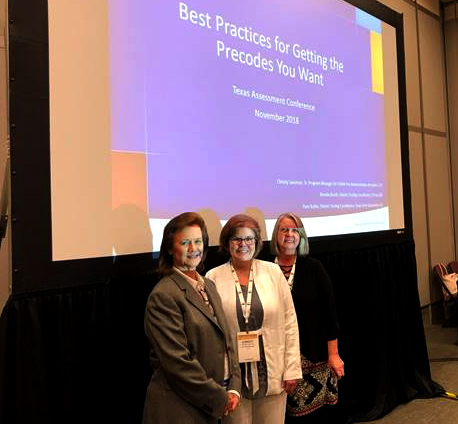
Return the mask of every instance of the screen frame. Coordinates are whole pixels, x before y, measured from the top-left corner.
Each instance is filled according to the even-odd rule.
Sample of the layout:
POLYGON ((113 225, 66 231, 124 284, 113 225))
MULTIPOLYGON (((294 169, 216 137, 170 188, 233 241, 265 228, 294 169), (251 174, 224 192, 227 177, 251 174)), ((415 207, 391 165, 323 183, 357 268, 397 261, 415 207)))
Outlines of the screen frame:
MULTIPOLYGON (((48 5, 46 0, 38 0, 31 3, 24 0, 8 0, 10 122, 11 167, 12 293, 17 294, 73 286, 107 282, 113 275, 113 266, 116 257, 105 257, 57 261, 52 261, 52 252, 50 139, 48 5)), ((395 28, 397 54, 401 156, 405 229, 331 236, 316 237, 310 238, 311 252, 332 252, 385 244, 401 243, 413 238, 412 227, 408 135, 403 26, 402 15, 375 1, 369 3, 363 0, 342 0, 375 16, 395 28)), ((148 264, 144 272, 150 272, 156 265, 156 260, 148 261, 158 254, 147 253, 123 256, 123 262, 148 264)))

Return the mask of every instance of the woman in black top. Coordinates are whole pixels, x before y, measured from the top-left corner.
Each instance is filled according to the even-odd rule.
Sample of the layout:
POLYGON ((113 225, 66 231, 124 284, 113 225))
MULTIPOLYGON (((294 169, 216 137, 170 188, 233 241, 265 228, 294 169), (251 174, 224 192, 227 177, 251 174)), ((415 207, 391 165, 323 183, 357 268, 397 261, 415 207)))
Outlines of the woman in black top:
POLYGON ((274 228, 271 245, 271 250, 275 257, 275 261, 280 267, 286 278, 291 289, 299 326, 301 359, 303 375, 303 382, 299 384, 294 392, 288 396, 286 422, 296 423, 315 422, 332 422, 324 417, 332 412, 325 405, 336 404, 338 396, 337 389, 337 380, 344 376, 344 364, 339 355, 337 342, 338 324, 331 280, 330 279, 320 261, 307 256, 309 251, 308 239, 301 219, 293 213, 286 213, 279 216, 274 228))

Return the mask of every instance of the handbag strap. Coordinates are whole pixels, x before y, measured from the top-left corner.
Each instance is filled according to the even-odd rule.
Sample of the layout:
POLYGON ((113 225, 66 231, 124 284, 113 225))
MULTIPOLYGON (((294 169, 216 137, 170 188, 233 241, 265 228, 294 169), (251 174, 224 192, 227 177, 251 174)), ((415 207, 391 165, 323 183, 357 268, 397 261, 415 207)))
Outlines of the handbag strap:
POLYGON ((443 263, 438 263, 439 268, 441 273, 441 277, 442 277, 447 274, 448 274, 448 273, 447 269, 443 263))
POLYGON ((447 293, 450 298, 452 298, 454 297, 445 283, 442 278, 443 277, 448 274, 448 273, 447 269, 443 263, 438 263, 438 266, 440 271, 440 275, 442 287, 447 293))

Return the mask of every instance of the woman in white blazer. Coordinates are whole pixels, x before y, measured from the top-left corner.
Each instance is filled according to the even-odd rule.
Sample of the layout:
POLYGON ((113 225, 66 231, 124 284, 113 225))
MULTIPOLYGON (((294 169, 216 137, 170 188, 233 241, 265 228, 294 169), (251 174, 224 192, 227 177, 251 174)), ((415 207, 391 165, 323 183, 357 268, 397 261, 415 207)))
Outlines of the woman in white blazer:
POLYGON ((262 247, 259 224, 252 217, 245 215, 236 215, 231 217, 221 231, 220 240, 220 249, 230 254, 231 258, 228 262, 209 271, 205 276, 214 281, 222 302, 225 315, 237 348, 242 374, 242 398, 239 408, 223 419, 224 423, 250 424, 254 423, 271 424, 279 424, 284 422, 286 403, 286 393, 293 390, 298 380, 302 377, 299 348, 299 336, 296 315, 289 287, 279 267, 272 263, 254 259, 262 247))

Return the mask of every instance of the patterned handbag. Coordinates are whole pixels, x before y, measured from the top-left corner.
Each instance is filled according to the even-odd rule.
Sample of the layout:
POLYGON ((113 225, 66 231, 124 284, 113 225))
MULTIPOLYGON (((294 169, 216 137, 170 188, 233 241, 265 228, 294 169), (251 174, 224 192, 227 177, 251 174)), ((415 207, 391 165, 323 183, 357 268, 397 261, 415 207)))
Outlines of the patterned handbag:
POLYGON ((338 395, 337 378, 328 366, 327 361, 317 363, 313 363, 306 358, 301 353, 301 363, 303 378, 297 385, 295 389, 291 394, 287 396, 287 401, 286 410, 288 415, 297 417, 306 415, 327 404, 331 405, 337 403, 338 399, 338 395))

